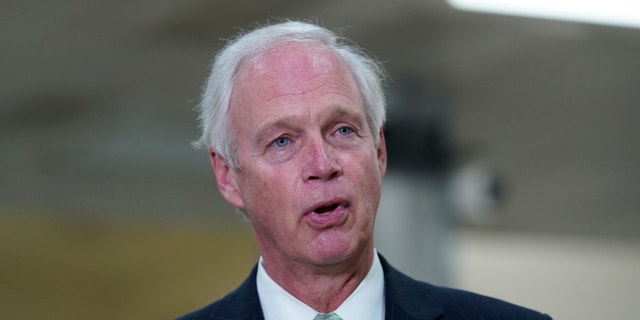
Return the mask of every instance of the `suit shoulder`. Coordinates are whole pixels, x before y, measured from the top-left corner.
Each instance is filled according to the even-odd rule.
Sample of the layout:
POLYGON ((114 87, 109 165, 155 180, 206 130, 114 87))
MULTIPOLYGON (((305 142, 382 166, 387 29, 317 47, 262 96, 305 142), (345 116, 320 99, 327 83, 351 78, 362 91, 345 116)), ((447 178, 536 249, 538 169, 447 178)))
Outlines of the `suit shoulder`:
POLYGON ((255 277, 256 273, 256 268, 255 266, 249 277, 235 290, 224 297, 200 309, 177 318, 177 320, 182 320, 235 319, 258 319, 262 318, 262 312, 256 287, 255 277))
POLYGON ((180 317, 175 320, 198 320, 213 319, 213 317, 217 308, 217 305, 219 301, 218 301, 207 305, 207 306, 195 311, 191 312, 180 317))
POLYGON ((249 318, 261 314, 261 308, 257 296, 249 296, 240 291, 236 290, 223 298, 212 303, 200 309, 184 315, 176 319, 179 320, 198 320, 221 319, 240 319, 249 318))
POLYGON ((437 286, 416 280, 402 273, 390 265, 381 255, 380 258, 385 274, 385 288, 388 307, 393 310, 397 307, 416 317, 424 314, 426 310, 435 316, 443 315, 448 319, 503 319, 526 320, 551 320, 549 316, 508 302, 463 290, 437 286))
POLYGON ((435 286, 427 284, 431 293, 443 309, 447 315, 456 314, 464 318, 481 318, 479 317, 494 319, 543 319, 550 320, 551 318, 547 315, 509 302, 483 295, 467 291, 444 287, 435 286))

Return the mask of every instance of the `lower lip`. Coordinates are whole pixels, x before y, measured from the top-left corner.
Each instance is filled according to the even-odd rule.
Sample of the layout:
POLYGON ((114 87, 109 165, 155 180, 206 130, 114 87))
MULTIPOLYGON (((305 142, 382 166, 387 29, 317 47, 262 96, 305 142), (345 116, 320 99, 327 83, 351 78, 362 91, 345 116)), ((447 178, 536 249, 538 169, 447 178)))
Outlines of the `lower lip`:
POLYGON ((313 212, 306 215, 306 219, 313 229, 324 229, 339 226, 344 223, 347 216, 345 207, 339 206, 334 210, 330 212, 324 214, 320 214, 313 212))

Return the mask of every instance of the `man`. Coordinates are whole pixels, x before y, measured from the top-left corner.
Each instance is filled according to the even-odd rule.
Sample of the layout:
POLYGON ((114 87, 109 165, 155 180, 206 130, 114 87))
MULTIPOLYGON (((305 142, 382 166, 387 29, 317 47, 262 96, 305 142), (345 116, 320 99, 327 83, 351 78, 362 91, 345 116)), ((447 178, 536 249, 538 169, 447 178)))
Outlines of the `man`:
POLYGON ((394 269, 375 251, 373 237, 374 223, 381 193, 381 184, 386 168, 386 152, 383 131, 385 102, 381 84, 383 72, 379 65, 326 29, 308 23, 286 22, 257 29, 234 40, 217 55, 199 107, 202 135, 200 143, 208 148, 220 192, 227 201, 244 212, 251 223, 261 256, 249 278, 235 291, 211 305, 187 315, 181 319, 342 319, 346 320, 375 319, 551 319, 547 316, 501 301, 457 290, 437 287, 411 279, 394 269))

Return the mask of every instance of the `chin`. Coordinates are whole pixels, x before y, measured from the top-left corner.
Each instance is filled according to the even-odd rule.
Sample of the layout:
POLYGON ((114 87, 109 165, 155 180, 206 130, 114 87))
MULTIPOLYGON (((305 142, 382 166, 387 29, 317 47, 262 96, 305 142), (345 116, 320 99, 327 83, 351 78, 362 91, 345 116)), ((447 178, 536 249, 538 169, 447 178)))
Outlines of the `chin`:
POLYGON ((347 261, 355 256, 360 255, 363 248, 357 245, 357 242, 351 241, 339 241, 343 239, 337 239, 334 237, 330 239, 322 239, 321 243, 316 243, 314 258, 321 265, 338 264, 347 261))

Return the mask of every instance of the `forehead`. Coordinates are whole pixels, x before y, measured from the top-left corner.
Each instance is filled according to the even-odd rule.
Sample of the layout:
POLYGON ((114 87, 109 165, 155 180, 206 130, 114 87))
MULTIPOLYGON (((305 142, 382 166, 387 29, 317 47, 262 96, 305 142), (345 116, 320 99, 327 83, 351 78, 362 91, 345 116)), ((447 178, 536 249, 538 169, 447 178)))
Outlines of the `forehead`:
POLYGON ((341 61, 333 52, 328 49, 318 45, 302 43, 285 43, 270 49, 254 58, 246 65, 241 70, 252 72, 259 74, 264 74, 279 75, 289 77, 297 77, 302 75, 302 71, 326 72, 335 67, 345 70, 341 61))
POLYGON ((241 66, 236 78, 233 92, 231 97, 229 114, 232 122, 254 120, 276 117, 280 114, 287 114, 304 109, 308 110, 326 107, 326 104, 349 106, 356 112, 364 112, 364 106, 360 92, 350 72, 339 58, 331 50, 314 45, 294 43, 281 45, 269 50, 241 66))
POLYGON ((273 96, 302 94, 321 86, 334 86, 336 90, 344 90, 347 86, 351 94, 359 95, 351 74, 340 59, 331 50, 316 45, 300 43, 281 44, 269 50, 241 66, 236 79, 235 90, 243 96, 254 96, 257 92, 267 93, 273 96))

